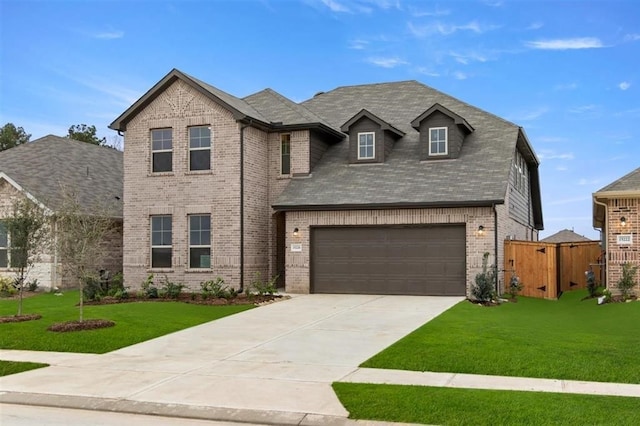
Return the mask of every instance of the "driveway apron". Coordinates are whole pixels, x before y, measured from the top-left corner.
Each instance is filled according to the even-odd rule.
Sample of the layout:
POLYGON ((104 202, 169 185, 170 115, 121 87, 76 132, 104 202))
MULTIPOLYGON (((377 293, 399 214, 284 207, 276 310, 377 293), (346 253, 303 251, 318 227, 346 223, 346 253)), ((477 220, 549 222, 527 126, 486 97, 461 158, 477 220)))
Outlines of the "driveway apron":
POLYGON ((333 392, 331 383, 353 373, 359 364, 460 301, 459 297, 346 295, 297 295, 288 300, 264 306, 184 330, 106 354, 76 357, 62 356, 48 361, 53 366, 1 378, 0 391, 102 398, 128 401, 317 414, 343 417, 348 414, 333 392))

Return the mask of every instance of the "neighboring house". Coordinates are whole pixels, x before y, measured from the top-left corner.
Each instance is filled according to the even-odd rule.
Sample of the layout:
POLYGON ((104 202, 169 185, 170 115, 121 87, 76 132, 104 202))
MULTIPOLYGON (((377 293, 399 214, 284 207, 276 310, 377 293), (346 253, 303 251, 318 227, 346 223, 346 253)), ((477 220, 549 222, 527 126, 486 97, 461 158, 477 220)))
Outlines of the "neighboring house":
POLYGON ((198 289, 199 282, 219 276, 240 290, 248 285, 258 271, 263 278, 278 275, 287 292, 305 292, 465 295, 481 267, 484 253, 490 253, 489 262, 501 265, 504 239, 535 240, 543 226, 537 158, 522 128, 415 81, 341 87, 297 104, 269 88, 240 99, 174 69, 109 126, 125 134, 124 177, 124 273, 127 286, 136 286, 150 273, 160 274, 198 289))
MULTIPOLYGON (((615 291, 617 282, 622 277, 622 264, 629 263, 640 266, 640 167, 599 190, 593 194, 593 226, 601 230, 603 248, 606 252, 606 275, 607 287, 615 291)), ((640 273, 635 276, 640 284, 640 273)))
POLYGON ((572 230, 566 229, 560 231, 545 238, 540 240, 540 242, 551 243, 565 243, 588 242, 594 241, 582 235, 576 233, 572 230))
MULTIPOLYGON (((113 211, 108 213, 114 218, 114 231, 105 242, 109 248, 109 253, 104 265, 105 269, 115 272, 122 270, 122 201, 123 153, 111 148, 101 147, 87 143, 52 135, 48 135, 34 141, 0 152, 0 221, 11 214, 14 200, 19 197, 27 197, 54 215, 59 207, 65 191, 73 191, 83 205, 90 209, 96 207, 113 206, 113 211)), ((75 284, 61 277, 61 264, 64 260, 58 257, 55 249, 52 247, 41 255, 40 260, 26 279, 30 280, 37 279, 40 286, 46 288, 56 286, 61 287, 75 284)), ((15 276, 15 272, 10 267, 10 237, 4 227, 0 226, 0 275, 15 276)))

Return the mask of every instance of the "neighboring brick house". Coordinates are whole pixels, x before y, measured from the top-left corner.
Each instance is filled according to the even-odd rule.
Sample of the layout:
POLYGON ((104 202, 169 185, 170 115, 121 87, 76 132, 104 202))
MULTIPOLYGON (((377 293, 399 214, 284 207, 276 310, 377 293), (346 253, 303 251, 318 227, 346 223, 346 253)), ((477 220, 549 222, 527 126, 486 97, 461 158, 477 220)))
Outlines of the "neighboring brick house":
MULTIPOLYGON (((11 215, 14 199, 21 197, 27 197, 54 215, 66 191, 72 191, 76 193, 80 202, 89 208, 113 206, 114 231, 104 240, 109 249, 104 264, 104 268, 113 272, 122 271, 122 205, 123 153, 111 148, 101 147, 87 143, 52 135, 48 135, 34 141, 0 152, 0 275, 15 276, 15 272, 10 267, 10 237, 2 223, 2 218, 11 215)), ((63 278, 61 264, 64 260, 57 257, 56 250, 52 247, 43 253, 27 279, 37 279, 41 288, 62 287, 75 285, 75 283, 63 278)))
POLYGON ((109 126, 125 134, 124 177, 124 272, 126 285, 135 286, 150 273, 164 274, 197 290, 199 282, 220 276, 236 288, 246 287, 257 271, 267 278, 277 274, 288 292, 309 292, 465 295, 481 265, 484 252, 490 253, 490 262, 501 265, 504 239, 536 240, 542 225, 538 160, 522 128, 414 81, 341 87, 298 104, 269 89, 240 99, 174 69, 109 126))
MULTIPOLYGON (((604 187, 593 194, 593 226, 601 230, 603 248, 606 252, 606 284, 611 290, 616 291, 616 284, 622 275, 622 265, 627 262, 640 267, 640 167, 610 184, 604 187)), ((640 286, 640 272, 636 277, 640 286)))

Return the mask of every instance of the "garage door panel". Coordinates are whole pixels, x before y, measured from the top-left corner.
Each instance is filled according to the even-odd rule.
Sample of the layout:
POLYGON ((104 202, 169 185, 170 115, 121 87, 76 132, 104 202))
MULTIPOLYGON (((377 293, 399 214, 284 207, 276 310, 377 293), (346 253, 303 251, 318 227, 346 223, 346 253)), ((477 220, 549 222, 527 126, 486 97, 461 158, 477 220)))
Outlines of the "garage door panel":
POLYGON ((465 226, 386 227, 351 227, 317 228, 312 229, 312 291, 328 293, 408 294, 441 295, 464 295, 466 290, 465 238, 465 226))

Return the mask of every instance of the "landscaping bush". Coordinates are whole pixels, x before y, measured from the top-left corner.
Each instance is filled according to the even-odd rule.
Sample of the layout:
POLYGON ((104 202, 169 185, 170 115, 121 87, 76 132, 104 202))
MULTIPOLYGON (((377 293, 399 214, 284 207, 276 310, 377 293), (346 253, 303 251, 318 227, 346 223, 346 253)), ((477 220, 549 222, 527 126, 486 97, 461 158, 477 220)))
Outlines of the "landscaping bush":
POLYGON ((14 279, 8 277, 0 276, 0 297, 8 297, 13 295, 17 293, 17 289, 14 285, 14 279))
POLYGON ((106 293, 106 289, 102 288, 102 284, 100 279, 95 277, 86 277, 84 281, 83 292, 84 300, 89 301, 101 300, 106 293))
POLYGON ((246 290, 247 295, 250 296, 254 294, 261 296, 268 295, 272 295, 277 293, 277 284, 276 284, 278 276, 277 275, 273 277, 267 281, 262 280, 260 272, 256 272, 253 279, 250 283, 246 290))
POLYGON ((216 298, 222 298, 229 299, 237 296, 237 292, 226 285, 225 285, 223 277, 218 277, 214 280, 211 280, 200 283, 201 290, 201 294, 203 299, 216 298))
POLYGON ((27 289, 27 291, 32 292, 36 292, 39 285, 37 278, 32 280, 26 283, 27 289))
POLYGON ((596 297, 598 294, 598 290, 599 286, 595 277, 595 273, 591 270, 590 270, 586 272, 587 288, 589 295, 589 297, 596 297))
POLYGON ((166 274, 165 274, 159 294, 164 298, 178 299, 180 294, 185 286, 184 284, 170 281, 166 274))
POLYGON ((476 275, 475 282, 471 292, 474 299, 479 302, 488 303, 495 299, 495 280, 496 276, 495 267, 488 268, 487 264, 490 253, 486 251, 483 256, 482 268, 482 272, 476 275))
POLYGON ((638 267, 634 266, 630 263, 626 263, 622 265, 622 276, 617 284, 618 289, 619 289, 624 300, 628 300, 633 294, 633 288, 636 284, 635 281, 635 277, 638 267))
POLYGON ((141 285, 141 293, 142 297, 153 299, 158 298, 159 296, 158 288, 154 284, 154 274, 149 274, 145 280, 141 285))
POLYGON ((523 285, 520 280, 518 276, 514 273, 511 277, 509 284, 508 292, 511 298, 512 299, 516 299, 519 292, 523 289, 523 285))

